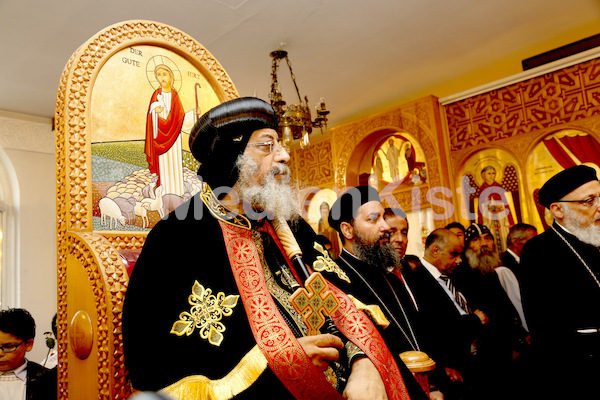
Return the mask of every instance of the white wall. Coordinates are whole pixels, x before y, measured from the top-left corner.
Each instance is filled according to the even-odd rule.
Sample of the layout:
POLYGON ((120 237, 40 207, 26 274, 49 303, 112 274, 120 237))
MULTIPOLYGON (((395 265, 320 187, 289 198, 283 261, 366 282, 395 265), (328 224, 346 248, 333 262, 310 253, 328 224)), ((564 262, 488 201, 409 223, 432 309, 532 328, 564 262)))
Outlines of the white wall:
POLYGON ((57 263, 56 240, 56 203, 54 137, 50 120, 0 111, 0 144, 16 175, 19 195, 17 208, 19 225, 17 230, 19 241, 15 263, 3 267, 18 269, 16 280, 18 288, 13 288, 18 295, 8 303, 2 305, 3 308, 12 307, 22 307, 30 311, 36 321, 37 328, 34 348, 27 358, 39 363, 46 355, 47 349, 43 332, 51 330, 51 321, 57 309, 57 263))

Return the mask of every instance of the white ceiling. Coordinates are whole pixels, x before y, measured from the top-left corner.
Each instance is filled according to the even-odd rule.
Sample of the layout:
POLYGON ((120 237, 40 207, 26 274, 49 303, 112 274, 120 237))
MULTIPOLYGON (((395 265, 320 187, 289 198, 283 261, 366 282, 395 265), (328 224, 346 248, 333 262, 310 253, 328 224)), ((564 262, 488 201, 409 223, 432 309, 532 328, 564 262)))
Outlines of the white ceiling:
MULTIPOLYGON (((229 74, 241 96, 256 94, 267 101, 270 88, 271 51, 283 46, 288 52, 301 94, 308 96, 311 107, 323 96, 331 112, 329 127, 430 94, 443 97, 521 72, 521 60, 600 32, 600 0, 266 0, 0 0, 0 79, 1 85, 0 110, 50 118, 54 113, 54 103, 60 75, 69 57, 81 44, 109 25, 132 19, 152 20, 176 27, 201 43, 217 58, 229 74)), ((289 83, 289 74, 283 63, 279 76, 284 97, 290 104, 298 99, 289 83)))

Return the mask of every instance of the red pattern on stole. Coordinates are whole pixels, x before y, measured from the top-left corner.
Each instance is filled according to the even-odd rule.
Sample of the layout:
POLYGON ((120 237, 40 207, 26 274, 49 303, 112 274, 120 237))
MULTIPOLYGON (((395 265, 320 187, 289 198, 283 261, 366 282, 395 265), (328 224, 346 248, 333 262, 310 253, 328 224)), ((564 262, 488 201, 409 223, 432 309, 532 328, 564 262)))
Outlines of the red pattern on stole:
MULTIPOLYGON (((223 234, 232 271, 252 330, 257 344, 265 356, 271 369, 288 390, 298 399, 342 399, 342 397, 313 364, 302 348, 279 312, 266 286, 259 255, 254 242, 251 231, 231 225, 219 220, 223 234)), ((409 396, 395 361, 377 330, 364 313, 355 308, 351 300, 330 282, 329 287, 338 299, 341 308, 332 316, 337 327, 345 336, 363 350, 377 368, 384 382, 389 399, 410 400, 409 396)))

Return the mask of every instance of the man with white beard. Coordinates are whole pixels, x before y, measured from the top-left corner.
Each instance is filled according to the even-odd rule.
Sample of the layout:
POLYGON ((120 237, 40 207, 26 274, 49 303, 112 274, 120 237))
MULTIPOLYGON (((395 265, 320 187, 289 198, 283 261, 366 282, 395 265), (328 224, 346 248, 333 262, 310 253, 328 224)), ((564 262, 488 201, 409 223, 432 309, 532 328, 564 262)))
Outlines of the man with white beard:
POLYGON ((214 107, 197 121, 190 135, 190 149, 201 165, 198 173, 203 183, 202 191, 160 221, 148 235, 130 279, 123 308, 123 340, 126 365, 134 388, 143 391, 160 391, 180 400, 277 398, 282 399, 368 399, 407 398, 406 387, 389 351, 371 323, 338 288, 327 286, 340 308, 331 317, 340 335, 309 333, 306 322, 292 305, 292 295, 304 282, 283 249, 282 242, 297 242, 307 264, 312 267, 318 255, 313 251, 315 232, 299 217, 295 191, 290 185, 289 154, 280 144, 277 132, 277 116, 269 104, 257 98, 237 98, 214 107), (345 376, 329 364, 337 360, 342 348, 345 354, 345 376), (291 228, 284 234, 277 228, 282 226, 291 228))
POLYGON ((486 225, 474 224, 466 228, 464 258, 471 269, 455 280, 456 287, 466 296, 469 305, 484 312, 489 321, 482 329, 477 340, 472 373, 474 385, 475 398, 500 399, 520 399, 518 389, 519 383, 515 370, 521 363, 520 355, 526 351, 526 344, 527 331, 523 328, 517 308, 521 308, 520 297, 511 300, 503 284, 504 279, 509 276, 516 287, 515 292, 519 292, 518 284, 515 276, 508 268, 501 266, 500 257, 495 245, 494 238, 486 225))
POLYGON ((521 286, 525 315, 531 335, 531 343, 533 352, 533 385, 542 392, 538 398, 597 398, 600 391, 596 384, 600 371, 600 286, 600 186, 595 169, 582 164, 562 171, 550 178, 539 191, 539 202, 548 209, 554 218, 552 226, 544 232, 526 243, 521 254, 522 277, 521 286))

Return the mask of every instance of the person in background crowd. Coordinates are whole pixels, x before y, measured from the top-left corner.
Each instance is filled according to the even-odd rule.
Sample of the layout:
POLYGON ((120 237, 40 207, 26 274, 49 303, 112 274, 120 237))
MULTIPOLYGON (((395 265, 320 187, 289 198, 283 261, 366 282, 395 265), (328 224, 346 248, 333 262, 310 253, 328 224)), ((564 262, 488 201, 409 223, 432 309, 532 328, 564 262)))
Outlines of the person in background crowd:
POLYGON ((413 307, 414 311, 418 311, 418 306, 415 298, 411 291, 409 282, 410 278, 408 277, 412 272, 412 265, 406 259, 406 253, 408 242, 408 221, 403 210, 398 208, 386 208, 384 211, 384 220, 390 227, 390 244, 396 251, 401 260, 400 264, 388 269, 388 272, 395 274, 401 281, 410 297, 411 301, 408 305, 413 307))
MULTIPOLYGON (((415 267, 420 264, 420 259, 416 256, 406 254, 408 242, 408 231, 409 227, 406 215, 401 208, 388 208, 384 209, 384 217, 385 221, 390 227, 390 243, 397 252, 401 259, 401 264, 393 268, 389 268, 388 272, 394 274, 399 278, 411 300, 410 302, 405 302, 405 306, 409 309, 411 316, 414 325, 419 325, 419 309, 417 300, 411 289, 412 272, 415 267)), ((430 395, 430 399, 443 399, 443 394, 438 388, 438 381, 444 382, 447 378, 440 375, 445 375, 443 368, 439 368, 429 372, 430 395)), ((425 343, 422 343, 422 348, 427 354, 427 348, 423 347, 425 343)), ((419 332, 419 337, 423 334, 419 332)))
POLYGON ((520 257, 523 247, 527 241, 536 236, 537 236, 537 230, 534 226, 524 223, 517 223, 511 228, 507 237, 507 250, 501 254, 502 265, 510 269, 519 280, 520 270, 520 257))
POLYGON ((460 261, 463 248, 462 242, 454 233, 447 229, 436 229, 426 238, 424 255, 420 263, 414 270, 410 282, 419 307, 419 315, 425 340, 424 345, 429 355, 437 363, 436 370, 446 373, 437 381, 447 400, 465 399, 471 393, 470 389, 473 384, 468 375, 473 359, 472 351, 474 342, 477 338, 484 324, 488 322, 487 316, 480 310, 473 311, 462 294, 453 284, 450 275, 455 269, 460 261))
POLYGON ((464 246, 464 240, 466 228, 460 223, 458 222, 452 222, 445 226, 445 229, 447 229, 456 234, 458 238, 462 241, 464 246))
POLYGON ((57 396, 57 376, 56 369, 48 369, 26 358, 27 353, 33 349, 36 325, 34 319, 27 310, 20 308, 11 308, 0 311, 0 399, 13 400, 55 400, 57 396))
POLYGON ((508 268, 501 266, 500 257, 495 246, 495 239, 486 225, 472 224, 466 231, 464 257, 470 268, 460 279, 455 280, 456 285, 466 297, 471 307, 482 310, 488 317, 489 323, 484 326, 478 338, 477 348, 472 371, 476 398, 500 399, 511 398, 520 398, 519 388, 526 382, 520 381, 522 355, 527 352, 528 333, 523 324, 523 315, 518 280, 508 268))
MULTIPOLYGON (((53 337, 49 336, 46 339, 46 344, 49 350, 47 356, 42 360, 41 365, 49 369, 57 367, 58 361, 58 353, 56 345, 57 331, 56 319, 58 318, 56 313, 52 319, 51 326, 53 337)), ((51 332, 45 332, 45 334, 49 334, 51 332)))

